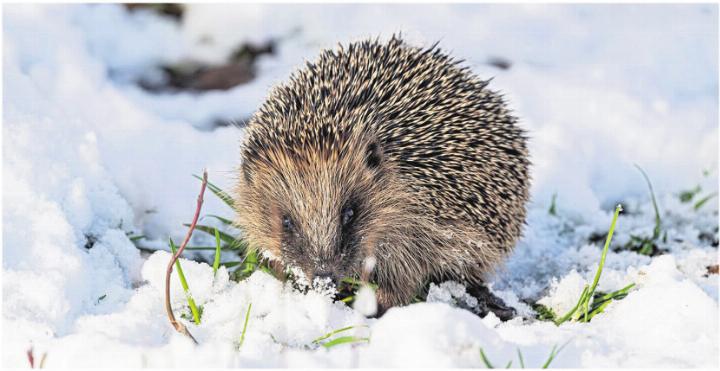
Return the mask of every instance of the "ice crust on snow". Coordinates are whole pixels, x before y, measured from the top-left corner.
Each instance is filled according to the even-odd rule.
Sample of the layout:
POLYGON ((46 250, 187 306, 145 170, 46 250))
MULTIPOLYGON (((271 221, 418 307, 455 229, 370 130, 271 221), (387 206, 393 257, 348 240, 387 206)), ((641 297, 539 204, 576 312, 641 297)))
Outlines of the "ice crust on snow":
MULTIPOLYGON (((143 11, 128 13, 120 5, 13 5, 3 6, 3 243, 2 366, 27 367, 27 349, 47 355, 46 366, 195 367, 394 367, 482 367, 480 347, 495 365, 517 364, 518 348, 527 366, 540 367, 554 346, 567 344, 553 362, 556 367, 718 367, 718 274, 708 274, 707 266, 718 263, 717 247, 706 236, 718 238, 718 198, 697 209, 678 200, 678 192, 701 184, 703 196, 718 189, 717 6, 711 4, 635 6, 601 5, 284 5, 189 5, 182 25, 143 11), (203 309, 201 326, 183 320, 200 343, 197 347, 172 329, 164 313, 163 284, 169 253, 162 251, 142 255, 127 236, 145 234, 147 246, 165 249, 168 236, 180 241, 194 209, 199 182, 189 176, 208 168, 212 182, 227 190, 231 188, 243 130, 231 127, 210 128, 214 119, 246 120, 277 83, 323 48, 371 36, 385 39, 398 30, 413 44, 430 45, 436 40, 483 78, 494 77, 490 87, 503 91, 531 138, 533 188, 525 234, 505 266, 487 280, 493 292, 519 311, 516 319, 502 323, 492 314, 482 318, 460 307, 476 304, 459 283, 447 282, 431 286, 427 302, 391 309, 381 319, 365 318, 375 303, 371 292, 361 291, 356 309, 330 299, 331 290, 300 291, 260 271, 237 284, 223 267, 215 275, 208 264, 181 259, 194 299, 203 309), (256 80, 224 92, 156 94, 140 90, 133 81, 163 64, 189 59, 220 62, 242 41, 263 41, 282 36, 275 55, 260 58, 256 80), (637 288, 586 324, 531 321, 536 300, 561 314, 574 305, 584 285, 593 281, 602 246, 588 241, 607 232, 613 206, 621 200, 626 211, 620 218, 612 246, 622 246, 634 235, 651 235, 655 216, 645 182, 632 163, 639 163, 653 179, 666 237, 656 243, 666 254, 652 258, 627 251, 610 251, 598 290, 608 292, 635 282, 637 288), (370 342, 325 349, 312 341, 332 330, 355 325, 345 336, 370 337, 370 342), (497 55, 513 62, 510 70, 500 71, 485 63, 497 55), (557 193, 557 216, 547 215, 553 193, 557 193), (239 340, 250 303, 248 327, 242 348, 239 340), (204 36, 216 43, 198 43, 204 36)), ((171 297, 178 316, 189 311, 178 278, 173 276, 171 297)), ((209 193, 202 213, 232 216, 230 210, 209 193)))

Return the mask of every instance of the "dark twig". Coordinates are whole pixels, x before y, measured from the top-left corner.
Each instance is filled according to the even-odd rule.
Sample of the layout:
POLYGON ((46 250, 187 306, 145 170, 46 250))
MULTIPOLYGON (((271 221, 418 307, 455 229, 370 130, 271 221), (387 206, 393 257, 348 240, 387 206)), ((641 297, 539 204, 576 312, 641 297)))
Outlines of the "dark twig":
POLYGON ((185 325, 177 321, 173 313, 172 306, 170 300, 170 279, 174 264, 183 252, 189 241, 196 226, 203 203, 203 197, 207 184, 207 171, 204 169, 203 174, 201 189, 197 199, 197 204, 195 214, 186 236, 181 245, 168 264, 166 272, 165 289, 165 304, 168 317, 171 323, 176 330, 192 339, 195 344, 199 344, 191 334, 185 325))

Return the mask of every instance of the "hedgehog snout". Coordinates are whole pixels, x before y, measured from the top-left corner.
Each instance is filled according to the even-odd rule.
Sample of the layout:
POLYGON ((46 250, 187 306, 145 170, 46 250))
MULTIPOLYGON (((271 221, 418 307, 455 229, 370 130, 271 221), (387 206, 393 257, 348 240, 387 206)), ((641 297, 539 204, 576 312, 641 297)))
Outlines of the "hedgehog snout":
POLYGON ((313 273, 313 279, 317 278, 318 279, 331 282, 337 284, 338 279, 338 275, 333 271, 329 269, 316 269, 313 273))

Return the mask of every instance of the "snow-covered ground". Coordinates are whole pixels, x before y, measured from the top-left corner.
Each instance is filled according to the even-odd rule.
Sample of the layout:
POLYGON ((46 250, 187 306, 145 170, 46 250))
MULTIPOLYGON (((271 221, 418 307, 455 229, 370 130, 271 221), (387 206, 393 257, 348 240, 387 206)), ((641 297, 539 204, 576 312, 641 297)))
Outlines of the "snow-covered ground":
MULTIPOLYGON (((518 349, 528 367, 542 365, 553 347, 567 344, 551 364, 560 367, 718 367, 718 274, 708 274, 707 266, 717 264, 718 204, 716 196, 698 210, 678 200, 678 192, 701 185, 701 197, 718 190, 718 7, 714 5, 532 5, 323 5, 192 5, 181 25, 146 12, 129 13, 117 5, 3 5, 3 63, 2 366, 27 366, 27 350, 32 347, 37 360, 46 353, 45 366, 229 366, 242 367, 325 366, 482 367, 480 348, 496 366, 519 366, 518 349), (196 346, 174 331, 166 319, 162 300, 166 251, 143 257, 126 235, 142 233, 161 246, 169 235, 179 240, 192 213, 199 182, 191 177, 208 167, 211 181, 226 189, 232 184, 243 130, 228 126, 208 130, 215 119, 246 119, 263 100, 269 88, 323 48, 369 36, 385 38, 399 30, 410 43, 427 46, 436 41, 484 77, 494 77, 491 86, 504 92, 531 137, 533 189, 526 234, 507 264, 492 280, 492 288, 522 315, 503 324, 493 315, 481 318, 452 304, 466 299, 463 288, 449 283, 431 288, 430 302, 392 309, 380 319, 369 319, 318 291, 301 294, 260 271, 241 283, 230 281, 223 267, 214 278, 209 265, 182 260, 195 300, 204 307, 202 325, 187 324, 201 345, 196 346), (635 235, 651 235, 655 217, 645 183, 634 162, 647 170, 657 194, 667 241, 658 244, 669 252, 652 258, 631 252, 610 252, 598 290, 608 292, 635 282, 637 287, 588 323, 554 323, 529 319, 535 312, 525 303, 538 301, 560 314, 573 306, 585 284, 591 282, 601 254, 600 243, 590 244, 590 235, 607 233, 614 205, 621 201, 628 212, 620 217, 613 246, 619 246, 635 235), (264 41, 271 37, 284 37, 275 55, 261 57, 257 79, 226 92, 150 94, 131 82, 162 63, 193 59, 220 63, 240 41, 264 41), (336 328, 365 324, 351 331, 370 343, 321 348, 311 341, 336 328), (504 71, 485 63, 494 56, 509 59, 513 67, 504 71), (253 304, 243 345, 238 347, 249 303, 253 304), (557 216, 548 215, 551 196, 557 193, 557 216)), ((231 211, 209 193, 203 213, 231 216, 231 211)), ((173 306, 183 312, 184 296, 174 280, 173 306)))

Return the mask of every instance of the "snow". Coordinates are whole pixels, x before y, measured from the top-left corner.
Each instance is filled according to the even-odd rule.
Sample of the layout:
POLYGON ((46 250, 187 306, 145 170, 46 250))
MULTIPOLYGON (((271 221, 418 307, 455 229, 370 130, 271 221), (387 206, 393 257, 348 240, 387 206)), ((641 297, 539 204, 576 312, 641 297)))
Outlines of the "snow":
MULTIPOLYGON (((117 5, 11 5, 3 6, 3 111, 2 366, 27 367, 26 351, 32 346, 37 359, 46 352, 46 367, 288 367, 482 367, 480 348, 496 366, 518 365, 517 350, 521 350, 526 367, 543 365, 554 346, 564 346, 551 365, 560 367, 718 367, 718 275, 707 273, 707 266, 718 263, 717 249, 699 235, 718 236, 718 197, 698 209, 678 200, 678 192, 702 185, 701 197, 718 190, 718 10, 716 5, 373 5, 191 5, 181 25, 143 11, 129 13, 117 5), (260 271, 236 284, 223 267, 214 275, 209 264, 181 260, 196 303, 204 308, 201 326, 183 320, 200 344, 196 346, 169 326, 163 304, 164 272, 170 255, 163 250, 144 257, 127 236, 144 233, 153 247, 165 247, 168 235, 179 241, 193 212, 199 182, 190 176, 208 168, 211 181, 226 190, 232 185, 243 131, 234 127, 211 128, 213 120, 246 120, 266 96, 269 88, 323 48, 369 36, 386 38, 398 30, 413 44, 428 45, 436 41, 503 92, 531 136, 533 189, 525 235, 504 267, 490 280, 491 290, 518 311, 518 317, 503 323, 492 314, 482 318, 463 308, 476 305, 460 284, 449 282, 431 286, 428 301, 390 310, 379 319, 364 317, 377 305, 369 288, 362 291, 356 309, 331 300, 332 290, 299 291, 260 271), (598 290, 606 292, 637 284, 625 299, 612 303, 589 323, 555 324, 531 319, 534 313, 528 302, 539 302, 561 314, 574 305, 584 285, 592 282, 601 254, 600 243, 589 243, 590 236, 606 234, 614 205, 621 201, 626 210, 619 219, 613 246, 621 246, 633 235, 651 235, 654 213, 645 182, 633 163, 643 166, 653 182, 667 239, 657 244, 668 253, 651 258, 628 251, 609 252, 598 290), (202 93, 148 93, 132 82, 161 64, 189 59, 220 63, 240 41, 260 42, 282 36, 277 55, 261 57, 256 80, 227 91, 202 93), (312 340, 346 326, 355 326, 342 334, 370 338, 370 343, 344 344, 326 350, 312 340), (509 60, 513 67, 502 71, 485 63, 495 56, 509 60), (551 196, 557 193, 557 216, 547 214, 551 196), (250 303, 248 326, 242 347, 239 343, 250 303), (199 43, 205 36, 216 43, 199 43)), ((176 275, 171 290, 176 315, 189 312, 176 275)), ((231 216, 230 210, 208 192, 203 213, 231 216)))
POLYGON ((367 286, 363 286, 357 291, 355 299, 353 303, 353 308, 358 312, 366 316, 374 316, 377 312, 377 298, 373 289, 367 286))

